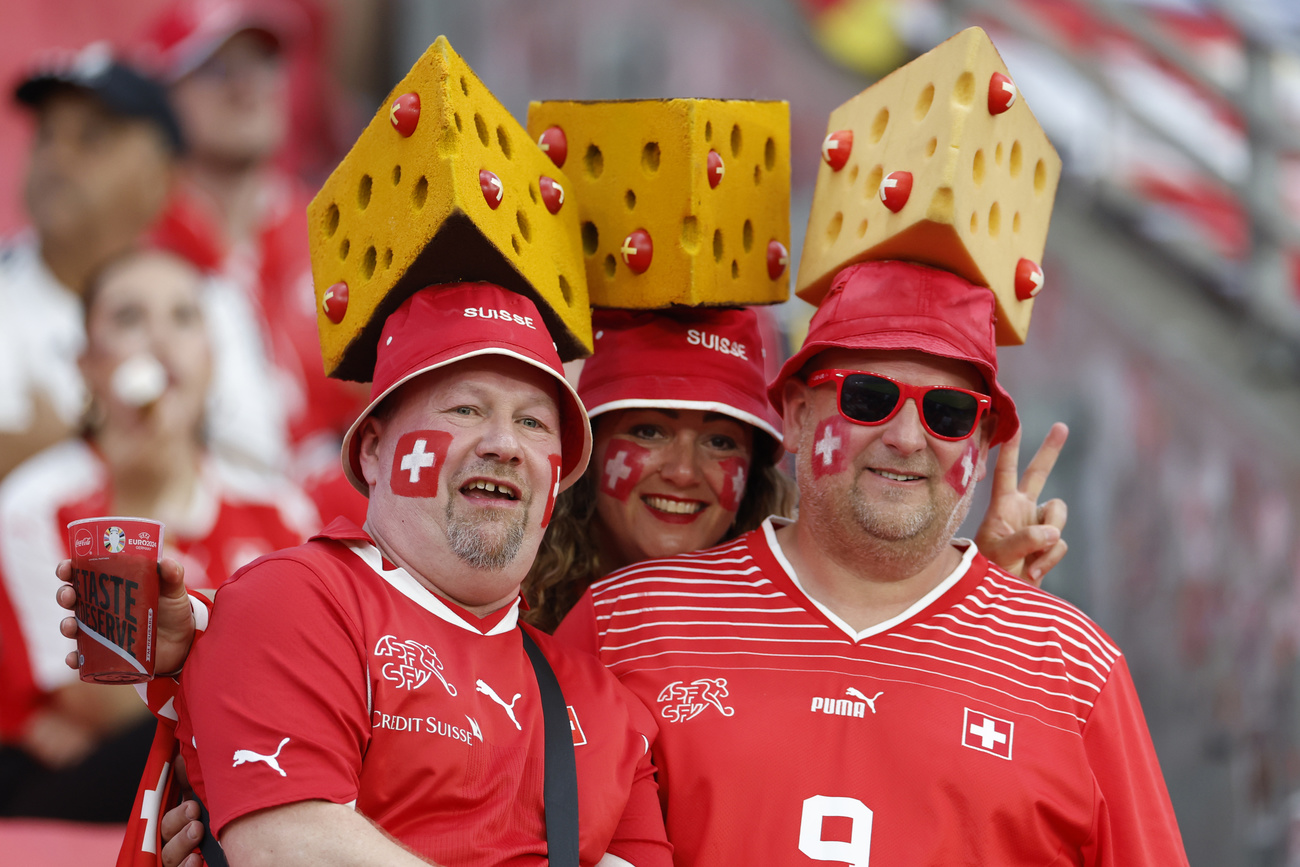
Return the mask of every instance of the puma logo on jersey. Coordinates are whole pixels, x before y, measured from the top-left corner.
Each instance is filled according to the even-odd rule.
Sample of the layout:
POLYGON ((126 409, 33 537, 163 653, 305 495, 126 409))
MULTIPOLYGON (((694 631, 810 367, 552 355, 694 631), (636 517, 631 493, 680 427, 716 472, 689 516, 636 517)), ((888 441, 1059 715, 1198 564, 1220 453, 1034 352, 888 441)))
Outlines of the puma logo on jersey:
POLYGON ((883 690, 870 698, 855 688, 849 687, 844 694, 860 700, 854 701, 844 698, 822 697, 813 697, 810 711, 834 715, 863 718, 869 707, 874 716, 876 712, 875 702, 883 695, 883 690))
POLYGON ((266 763, 283 777, 288 775, 278 764, 278 756, 285 745, 291 740, 286 736, 280 743, 276 751, 269 756, 242 749, 234 752, 232 768, 245 763, 258 762, 266 763))
POLYGON ((490 699, 502 707, 507 714, 517 730, 522 730, 513 710, 515 704, 521 696, 521 694, 515 694, 512 700, 509 704, 502 700, 498 694, 484 680, 480 679, 476 681, 476 691, 486 695, 490 699))

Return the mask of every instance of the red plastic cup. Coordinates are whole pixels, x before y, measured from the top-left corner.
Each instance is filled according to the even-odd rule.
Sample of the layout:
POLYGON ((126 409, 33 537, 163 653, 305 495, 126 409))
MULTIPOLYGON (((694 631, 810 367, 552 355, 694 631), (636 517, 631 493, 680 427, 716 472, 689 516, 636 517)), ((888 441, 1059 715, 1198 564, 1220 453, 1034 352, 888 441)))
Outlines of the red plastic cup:
POLYGON ((134 517, 95 517, 72 522, 67 525, 77 603, 74 611, 79 629, 77 641, 81 680, 103 683, 140 683, 154 679, 159 592, 158 561, 163 539, 163 523, 134 517))

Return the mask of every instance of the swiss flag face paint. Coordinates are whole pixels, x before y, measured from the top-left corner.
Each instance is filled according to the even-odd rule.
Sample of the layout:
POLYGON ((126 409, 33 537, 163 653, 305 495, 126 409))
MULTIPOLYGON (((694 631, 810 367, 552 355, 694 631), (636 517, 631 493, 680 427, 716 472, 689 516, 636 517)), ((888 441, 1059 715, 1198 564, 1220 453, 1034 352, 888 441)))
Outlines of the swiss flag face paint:
POLYGON ((945 481, 956 491, 959 496, 964 495, 975 481, 975 473, 978 456, 978 449, 972 437, 961 457, 949 470, 945 475, 945 481))
POLYGON ((814 478, 818 478, 843 471, 846 465, 847 425, 838 414, 827 418, 819 423, 815 431, 811 461, 814 478))
POLYGON ((629 440, 615 439, 610 441, 605 453, 601 468, 600 491, 625 502, 642 475, 644 464, 650 453, 649 449, 629 440))
POLYGON ((561 477, 562 460, 560 455, 550 455, 549 459, 551 470, 551 482, 548 492, 547 500, 541 523, 541 527, 545 529, 550 523, 556 501, 558 496, 561 477))
POLYGON ((723 487, 718 496, 719 505, 724 509, 731 512, 737 512, 743 499, 748 473, 748 462, 742 458, 726 458, 717 462, 724 472, 723 487))
POLYGON ((393 493, 399 496, 418 498, 432 498, 437 496, 439 476, 452 438, 451 434, 443 431, 421 430, 406 433, 399 438, 394 454, 390 483, 393 493))

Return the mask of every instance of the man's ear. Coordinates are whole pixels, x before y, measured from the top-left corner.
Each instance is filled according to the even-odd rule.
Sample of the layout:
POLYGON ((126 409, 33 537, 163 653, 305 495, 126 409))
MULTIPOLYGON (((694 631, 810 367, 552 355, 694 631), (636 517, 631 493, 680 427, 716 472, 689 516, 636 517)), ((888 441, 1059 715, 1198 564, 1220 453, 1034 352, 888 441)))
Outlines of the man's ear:
POLYGON ((809 406, 809 390, 806 384, 796 376, 790 376, 783 385, 783 444, 786 451, 796 455, 806 422, 809 406))
POLYGON ((978 436, 980 440, 974 478, 977 483, 986 477, 988 457, 991 448, 990 444, 998 426, 999 417, 995 411, 989 411, 981 421, 978 436))
POLYGON ((385 422, 371 414, 362 424, 356 435, 359 440, 359 461, 361 466, 363 478, 372 491, 380 483, 382 463, 378 451, 380 439, 385 422))

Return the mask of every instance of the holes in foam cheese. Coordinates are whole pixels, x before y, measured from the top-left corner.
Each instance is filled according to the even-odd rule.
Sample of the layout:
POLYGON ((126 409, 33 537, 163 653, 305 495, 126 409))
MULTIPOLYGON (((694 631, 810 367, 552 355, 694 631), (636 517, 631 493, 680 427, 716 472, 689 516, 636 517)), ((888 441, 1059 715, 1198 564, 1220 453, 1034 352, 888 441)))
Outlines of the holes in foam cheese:
POLYGON ((737 260, 733 259, 731 263, 731 275, 733 280, 738 279, 739 275, 739 269, 737 260))
POLYGON ((499 125, 496 129, 496 136, 498 145, 504 156, 508 159, 512 159, 512 149, 510 139, 504 127, 499 125))
POLYGON ((464 95, 468 96, 469 91, 468 88, 467 80, 465 76, 461 76, 459 80, 460 87, 464 95))
POLYGON ((863 190, 864 196, 869 199, 878 197, 880 184, 883 177, 883 165, 875 165, 868 175, 863 190))
POLYGON ((979 218, 977 212, 972 212, 970 218, 970 231, 973 235, 978 232, 979 224, 979 218))
POLYGON ((918 122, 924 119, 932 106, 935 90, 933 83, 924 87, 918 96, 914 111, 914 119, 918 122))
POLYGON ((721 263, 724 253, 724 241, 721 229, 716 229, 713 235, 713 256, 716 262, 721 263))
POLYGON ((1047 172, 1044 160, 1040 159, 1036 163, 1034 173, 1034 188, 1035 194, 1042 194, 1046 188, 1047 180, 1047 172))
POLYGON ((336 233, 338 229, 340 220, 340 213, 337 205, 332 203, 327 209, 325 215, 325 223, 324 227, 327 238, 333 237, 336 233))
POLYGON ((350 241, 348 238, 344 238, 341 243, 339 249, 339 256, 340 260, 346 261, 350 252, 350 241))
POLYGON ((978 149, 974 155, 972 165, 972 178, 976 186, 982 186, 985 174, 985 161, 983 149, 978 149))
POLYGON ((1023 163, 1023 150, 1018 140, 1013 142, 1010 153, 1009 164, 1009 171, 1012 178, 1018 177, 1022 171, 1023 163))
POLYGON ((614 277, 616 269, 616 262, 615 258, 611 253, 604 258, 603 269, 606 277, 611 279, 614 277))
POLYGON ((1000 233, 1000 207, 999 203, 995 201, 991 206, 988 214, 987 221, 988 232, 991 237, 998 237, 1000 233))
POLYGON ((366 248, 360 268, 364 278, 368 280, 373 276, 377 262, 377 253, 376 249, 373 245, 366 248))
POLYGON ((593 222, 587 221, 582 223, 581 228, 582 244, 585 255, 590 256, 594 255, 598 249, 599 241, 599 234, 597 226, 593 222))
POLYGON ((925 155, 928 158, 932 157, 936 151, 937 147, 937 138, 933 137, 927 143, 925 155))
POLYGON ((975 82, 973 74, 969 71, 965 71, 959 77, 954 87, 952 98, 954 103, 960 106, 969 106, 973 101, 975 90, 975 82))
POLYGON ((837 240, 842 228, 843 218, 842 212, 836 212, 832 217, 827 226, 825 238, 828 247, 837 240))
POLYGON ((522 255, 522 246, 518 235, 513 235, 512 233, 511 240, 512 246, 516 255, 522 255))
POLYGON ((765 143, 764 152, 764 163, 767 170, 772 172, 775 168, 776 160, 776 144, 774 138, 768 137, 765 143))
POLYGON ((484 147, 489 146, 490 140, 489 132, 485 121, 481 115, 476 112, 474 118, 476 130, 479 138, 484 147))
POLYGON ((520 233, 525 241, 531 243, 531 227, 528 218, 522 210, 517 210, 516 214, 516 218, 520 233))
POLYGON ((738 124, 734 124, 731 131, 730 140, 730 146, 732 157, 738 157, 741 151, 743 143, 743 138, 741 129, 738 124))
POLYGON ((558 276, 558 281, 561 294, 566 304, 572 306, 572 292, 570 284, 563 274, 558 276))
POLYGON ((881 108, 874 118, 870 132, 869 139, 870 144, 878 144, 883 137, 888 127, 890 115, 888 108, 881 108))
POLYGON ((742 229, 742 245, 744 252, 748 253, 752 250, 753 240, 753 228, 752 221, 747 219, 744 223, 742 229))
POLYGON ((400 165, 394 165, 391 177, 392 183, 395 187, 400 183, 402 170, 400 165))
POLYGON ((1013 233, 1019 233, 1021 229, 1021 216, 1019 212, 1015 212, 1012 221, 1012 229, 1013 233))
POLYGON ((428 187, 427 177, 421 176, 413 187, 412 194, 412 202, 414 209, 418 211, 423 208, 427 199, 428 187))
POLYGON ((591 143, 588 147, 584 156, 584 162, 586 173, 590 178, 595 179, 599 177, 603 171, 603 155, 599 147, 591 143))
POLYGON ((705 134, 704 132, 706 142, 711 142, 713 133, 711 121, 707 121, 705 127, 705 134))
POLYGON ((365 210, 369 205, 371 198, 373 183, 371 176, 368 174, 363 174, 359 182, 357 199, 359 210, 365 210))
POLYGON ((643 147, 641 161, 642 169, 648 174, 653 174, 659 170, 661 156, 659 144, 653 141, 646 143, 643 147))
POLYGON ((697 254, 699 249, 699 242, 698 221, 695 216, 687 216, 682 220, 681 235, 681 246, 688 254, 693 256, 697 254))
POLYGON ((383 265, 384 270, 388 270, 391 266, 393 258, 393 252, 391 248, 386 248, 384 256, 383 265))
POLYGON ((857 232, 858 238, 863 238, 866 234, 869 228, 869 221, 864 218, 860 223, 857 232))
POLYGON ((629 188, 625 193, 624 200, 626 208, 630 211, 635 209, 637 202, 637 198, 635 192, 629 188))

